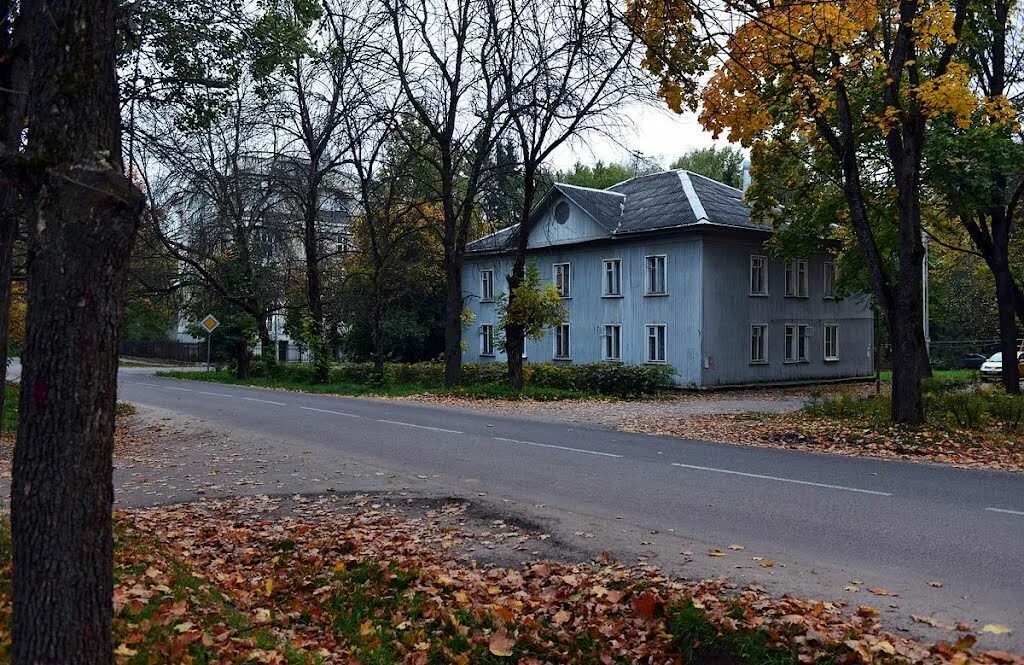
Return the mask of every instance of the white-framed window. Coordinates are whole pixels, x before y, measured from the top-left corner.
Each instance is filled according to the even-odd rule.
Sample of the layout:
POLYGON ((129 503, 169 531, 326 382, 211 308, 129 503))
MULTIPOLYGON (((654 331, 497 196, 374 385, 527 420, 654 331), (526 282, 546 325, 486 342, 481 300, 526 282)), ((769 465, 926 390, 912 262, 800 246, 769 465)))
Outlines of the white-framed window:
POLYGON ((803 259, 786 260, 785 269, 785 282, 786 289, 785 293, 787 297, 808 297, 808 265, 807 260, 803 259))
POLYGON ((553 358, 565 360, 570 359, 570 327, 569 323, 564 323, 555 327, 555 336, 554 343, 553 358))
POLYGON ((824 298, 833 299, 836 297, 836 272, 835 263, 831 261, 825 261, 823 268, 823 288, 824 298))
POLYGON ((561 263, 553 264, 553 281, 560 296, 568 299, 571 295, 571 276, 570 263, 561 263))
POLYGON ((486 302, 493 301, 494 297, 494 270, 484 270, 480 272, 481 280, 481 301, 486 302))
POLYGON ((646 338, 647 342, 646 357, 646 362, 651 363, 664 363, 666 360, 666 324, 650 324, 646 326, 646 338))
POLYGON ((755 324, 751 326, 750 349, 750 363, 755 364, 767 364, 767 346, 768 326, 765 324, 755 324))
POLYGON ((785 362, 806 362, 808 359, 808 338, 810 334, 810 329, 808 325, 786 324, 785 345, 785 362))
POLYGON ((622 295, 621 284, 621 259, 605 259, 603 262, 603 277, 602 294, 606 297, 617 297, 622 295))
POLYGON ((646 279, 646 295, 667 295, 666 255, 651 255, 645 257, 646 279))
POLYGON ((494 356, 493 324, 482 324, 480 327, 480 356, 494 356))
POLYGON ((607 361, 621 361, 621 324, 606 324, 603 326, 602 343, 602 358, 607 361))
POLYGON ((749 295, 754 296, 764 296, 768 295, 768 256, 752 255, 750 258, 750 276, 749 295))
POLYGON ((824 361, 839 361, 838 342, 839 324, 824 324, 823 331, 824 361))

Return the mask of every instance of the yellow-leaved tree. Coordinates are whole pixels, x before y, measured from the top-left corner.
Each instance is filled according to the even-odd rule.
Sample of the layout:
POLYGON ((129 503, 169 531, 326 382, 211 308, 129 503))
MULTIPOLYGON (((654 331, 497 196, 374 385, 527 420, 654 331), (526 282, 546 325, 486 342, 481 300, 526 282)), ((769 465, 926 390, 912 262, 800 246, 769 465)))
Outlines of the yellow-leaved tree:
POLYGON ((735 0, 726 4, 692 0, 632 0, 629 8, 631 25, 648 46, 646 67, 659 78, 662 97, 676 112, 701 105, 700 120, 706 129, 753 148, 754 173, 768 165, 758 160, 787 153, 829 182, 846 208, 835 220, 858 245, 867 277, 886 323, 892 345, 893 377, 892 419, 897 423, 916 424, 924 420, 920 381, 929 371, 922 324, 922 158, 930 124, 940 121, 966 127, 979 107, 997 112, 1003 101, 977 97, 971 89, 968 67, 957 58, 968 0, 735 0), (702 41, 718 48, 710 76, 697 98, 692 72, 674 70, 672 62, 685 59, 677 51, 702 41))

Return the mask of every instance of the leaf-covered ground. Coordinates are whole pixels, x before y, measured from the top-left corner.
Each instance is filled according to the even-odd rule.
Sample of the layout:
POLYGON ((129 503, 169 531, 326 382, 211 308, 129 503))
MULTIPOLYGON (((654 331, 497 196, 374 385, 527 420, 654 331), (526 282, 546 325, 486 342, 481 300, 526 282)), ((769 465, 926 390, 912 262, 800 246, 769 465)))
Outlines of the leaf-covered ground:
POLYGON ((720 442, 794 449, 849 455, 943 463, 957 466, 1024 471, 1024 438, 1018 433, 1005 433, 993 429, 973 430, 926 426, 913 429, 865 423, 847 419, 820 417, 799 412, 774 414, 762 413, 720 414, 712 416, 701 415, 679 418, 627 418, 620 421, 619 428, 629 431, 720 442))
MULTIPOLYGON (((115 633, 119 663, 658 663, 933 662, 1024 663, 1024 659, 1003 652, 973 652, 974 637, 968 632, 953 633, 949 642, 928 646, 885 632, 873 608, 789 597, 773 598, 757 587, 737 588, 722 579, 692 583, 668 578, 654 567, 626 567, 607 558, 587 564, 534 563, 515 569, 476 564, 463 546, 468 535, 459 526, 465 505, 448 503, 413 520, 367 499, 351 501, 331 495, 285 499, 253 498, 126 511, 117 514, 115 633)), ((2 531, 0 590, 0 660, 9 646, 10 604, 9 533, 2 531)), ((478 544, 507 540, 529 549, 531 536, 498 520, 490 533, 476 534, 478 544)))

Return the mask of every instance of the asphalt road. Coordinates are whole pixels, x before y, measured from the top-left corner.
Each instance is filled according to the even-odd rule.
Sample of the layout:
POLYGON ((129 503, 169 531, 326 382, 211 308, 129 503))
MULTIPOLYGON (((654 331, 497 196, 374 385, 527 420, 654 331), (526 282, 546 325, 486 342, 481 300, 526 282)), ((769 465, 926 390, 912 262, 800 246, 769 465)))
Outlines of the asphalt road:
POLYGON ((1015 633, 1004 645, 1021 645, 1024 625, 1024 474, 846 457, 646 436, 403 402, 313 395, 162 378, 122 369, 118 398, 181 413, 237 431, 247 430, 304 443, 406 474, 439 478, 452 494, 470 496, 485 487, 490 493, 586 515, 692 537, 708 543, 743 543, 747 548, 792 562, 800 571, 830 571, 848 579, 889 581, 903 597, 928 596, 928 605, 910 603, 910 610, 932 612, 935 601, 971 610, 975 621, 1006 623, 1015 633), (941 595, 928 585, 941 581, 941 595))
POLYGON ((718 536, 723 541, 748 543, 798 559, 913 583, 941 580, 947 591, 965 596, 1001 615, 1020 618, 1024 604, 1024 475, 706 443, 585 428, 408 403, 311 395, 169 379, 121 373, 119 398, 182 412, 231 427, 249 429, 341 450, 407 473, 437 474, 450 479, 454 491, 487 487, 492 491, 590 514, 616 516, 656 528, 718 536))

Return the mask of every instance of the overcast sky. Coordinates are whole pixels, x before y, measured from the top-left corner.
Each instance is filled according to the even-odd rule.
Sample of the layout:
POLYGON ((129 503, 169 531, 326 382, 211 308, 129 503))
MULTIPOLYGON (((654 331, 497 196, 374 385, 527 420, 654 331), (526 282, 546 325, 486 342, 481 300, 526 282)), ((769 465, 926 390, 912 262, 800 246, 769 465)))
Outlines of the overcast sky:
POLYGON ((552 164, 557 170, 571 167, 575 162, 592 163, 596 161, 633 163, 633 152, 638 151, 648 160, 652 160, 666 166, 677 157, 693 148, 714 145, 729 145, 724 139, 713 140, 711 134, 704 131, 698 122, 695 113, 675 114, 663 106, 635 105, 624 115, 629 118, 631 125, 615 130, 608 139, 592 133, 584 139, 563 147, 553 157, 552 164))

